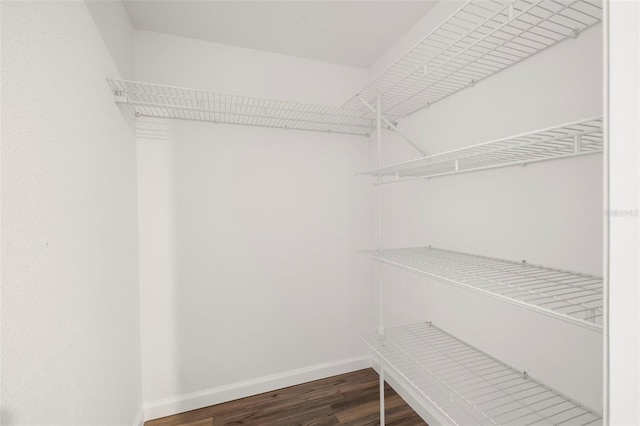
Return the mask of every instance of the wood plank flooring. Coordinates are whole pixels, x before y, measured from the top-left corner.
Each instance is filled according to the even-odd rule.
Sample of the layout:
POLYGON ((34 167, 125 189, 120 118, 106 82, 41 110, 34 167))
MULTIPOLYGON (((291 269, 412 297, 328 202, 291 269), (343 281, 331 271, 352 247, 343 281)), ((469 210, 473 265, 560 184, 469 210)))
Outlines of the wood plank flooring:
MULTIPOLYGON (((146 422, 144 426, 216 426, 229 425, 296 426, 300 425, 313 426, 345 425, 360 426, 371 426, 379 424, 378 375, 372 368, 358 371, 311 382, 196 410, 146 422)), ((390 426, 414 426, 427 424, 386 384, 385 391, 385 404, 386 424, 390 426)))

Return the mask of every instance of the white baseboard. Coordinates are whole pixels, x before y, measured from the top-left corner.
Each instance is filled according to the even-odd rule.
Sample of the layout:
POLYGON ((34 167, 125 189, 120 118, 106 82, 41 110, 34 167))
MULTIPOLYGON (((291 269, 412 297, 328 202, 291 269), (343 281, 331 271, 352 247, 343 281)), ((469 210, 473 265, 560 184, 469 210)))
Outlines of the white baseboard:
POLYGON ((245 381, 150 402, 144 405, 144 420, 151 420, 242 398, 320 379, 371 367, 371 356, 361 356, 307 367, 245 381))
POLYGON ((141 408, 139 412, 135 422, 134 422, 133 426, 144 426, 145 418, 145 413, 144 408, 141 408))

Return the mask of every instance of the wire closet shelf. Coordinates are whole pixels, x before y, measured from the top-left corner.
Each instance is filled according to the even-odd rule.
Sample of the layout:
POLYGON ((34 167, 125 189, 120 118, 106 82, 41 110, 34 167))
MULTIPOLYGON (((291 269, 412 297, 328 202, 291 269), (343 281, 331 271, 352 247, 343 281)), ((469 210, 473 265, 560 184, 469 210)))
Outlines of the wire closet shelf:
POLYGON ((428 178, 538 162, 599 153, 603 152, 603 141, 602 118, 598 117, 579 121, 545 129, 436 154, 362 173, 387 178, 381 183, 392 183, 424 178, 428 178))
POLYGON ((454 337, 430 323, 422 323, 386 329, 383 336, 374 331, 360 336, 382 360, 385 368, 389 367, 398 373, 452 424, 465 425, 602 425, 602 416, 519 371, 454 337))
POLYGON ((244 96, 216 93, 193 89, 123 80, 107 79, 116 97, 116 102, 136 117, 148 117, 190 120, 229 124, 279 128, 368 136, 375 127, 372 118, 364 118, 362 113, 355 110, 244 96))
POLYGON ((601 332, 603 328, 603 281, 601 277, 577 273, 518 262, 492 258, 427 247, 388 249, 363 252, 381 261, 425 275, 435 279, 530 309, 590 329, 601 332))
POLYGON ((372 104, 378 92, 382 95, 382 113, 391 119, 407 116, 517 63, 569 37, 577 37, 579 33, 602 21, 602 7, 600 2, 593 0, 471 0, 459 8, 456 12, 346 103, 344 107, 370 113, 358 97, 372 104))

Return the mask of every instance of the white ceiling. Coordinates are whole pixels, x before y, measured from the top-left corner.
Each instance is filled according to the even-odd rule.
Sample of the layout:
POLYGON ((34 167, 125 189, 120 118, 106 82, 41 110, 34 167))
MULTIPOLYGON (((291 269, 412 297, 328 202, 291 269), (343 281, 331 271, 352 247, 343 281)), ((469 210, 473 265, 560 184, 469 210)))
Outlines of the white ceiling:
POLYGON ((410 1, 239 1, 164 1, 131 0, 123 2, 135 28, 193 38, 345 65, 367 68, 434 5, 434 0, 410 1))

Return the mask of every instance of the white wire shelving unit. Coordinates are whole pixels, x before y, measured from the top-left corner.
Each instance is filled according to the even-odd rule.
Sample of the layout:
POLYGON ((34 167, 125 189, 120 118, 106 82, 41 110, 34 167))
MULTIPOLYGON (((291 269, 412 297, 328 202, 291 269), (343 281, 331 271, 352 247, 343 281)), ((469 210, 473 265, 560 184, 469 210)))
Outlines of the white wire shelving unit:
POLYGON ((392 120, 409 115, 455 93, 544 50, 549 47, 568 38, 577 37, 579 33, 602 21, 602 4, 593 0, 471 0, 463 5, 450 17, 366 86, 363 90, 344 104, 344 108, 361 110, 365 114, 371 114, 359 98, 372 104, 379 92, 382 97, 382 114, 392 120))
POLYGON ((509 137, 432 155, 362 173, 385 178, 381 183, 391 183, 417 179, 428 178, 531 163, 602 153, 603 149, 603 138, 602 117, 597 117, 509 137))
POLYGON ((361 112, 355 110, 236 95, 216 93, 193 89, 123 80, 107 79, 118 103, 136 117, 147 117, 204 121, 217 123, 290 129, 368 136, 375 128, 374 119, 364 117, 361 112))
POLYGON ((374 332, 361 334, 362 339, 382 360, 386 368, 397 372, 433 407, 452 425, 602 425, 602 416, 530 377, 449 334, 429 322, 386 329, 384 336, 374 332))
POLYGON ((602 424, 602 416, 436 328, 426 324, 385 330, 382 315, 383 294, 380 264, 389 263, 488 296, 599 332, 603 330, 603 279, 598 277, 522 263, 429 248, 382 249, 380 245, 381 184, 483 170, 600 153, 603 149, 602 118, 593 118, 428 156, 398 130, 396 121, 429 106, 541 52, 562 41, 572 38, 602 21, 602 3, 598 0, 469 0, 446 20, 343 105, 344 109, 361 112, 361 117, 375 119, 378 148, 377 169, 366 173, 376 178, 377 230, 377 250, 366 253, 378 260, 376 276, 379 298, 378 332, 362 336, 382 360, 380 367, 380 424, 385 424, 383 373, 388 366, 400 374, 425 398, 427 411, 440 412, 433 419, 443 419, 446 424, 536 424, 591 425, 602 424), (423 155, 418 159, 381 168, 381 130, 384 122, 423 155))
POLYGON ((602 332, 603 324, 603 278, 530 264, 474 255, 428 247, 408 248, 375 250, 363 252, 382 262, 413 271, 444 282, 489 296, 594 330, 602 332))

